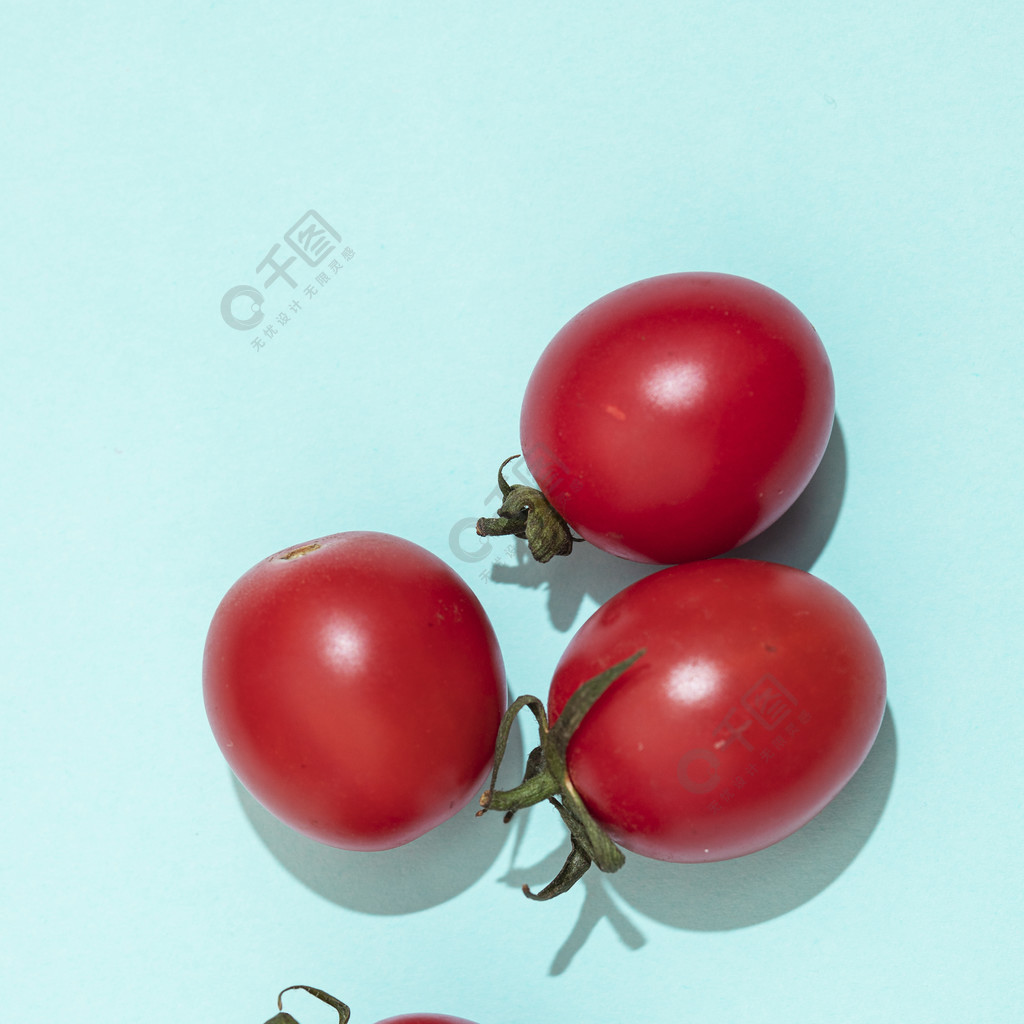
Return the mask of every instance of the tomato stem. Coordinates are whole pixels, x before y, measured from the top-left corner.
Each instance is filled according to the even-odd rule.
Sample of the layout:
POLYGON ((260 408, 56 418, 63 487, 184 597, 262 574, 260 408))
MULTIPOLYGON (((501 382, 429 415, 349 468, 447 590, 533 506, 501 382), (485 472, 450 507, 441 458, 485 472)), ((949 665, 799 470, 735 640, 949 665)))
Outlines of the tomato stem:
POLYGON ((580 542, 581 538, 575 537, 565 520, 551 504, 540 489, 522 484, 509 484, 502 473, 508 463, 521 456, 517 454, 505 459, 498 470, 498 484, 503 500, 495 518, 479 518, 475 529, 479 536, 515 536, 526 540, 531 553, 537 561, 545 563, 555 556, 571 554, 574 541, 580 542))
POLYGON ((279 1013, 264 1023, 267 1024, 299 1024, 291 1014, 283 1011, 282 996, 286 992, 298 989, 304 990, 335 1009, 339 1015, 339 1024, 348 1024, 351 1014, 350 1008, 339 1000, 322 990, 311 986, 301 985, 293 985, 282 990, 278 995, 277 1002, 279 1013))
POLYGON ((571 850, 563 866, 554 879, 536 894, 524 885, 524 894, 534 900, 547 900, 568 890, 594 863, 603 872, 615 872, 624 864, 625 856, 593 818, 571 780, 567 766, 567 748, 575 731, 589 710, 610 686, 645 652, 641 650, 587 681, 572 694, 555 723, 550 726, 543 704, 536 696, 523 695, 508 708, 500 723, 490 786, 481 797, 477 817, 489 810, 505 810, 504 821, 508 822, 516 811, 546 800, 557 809, 570 834, 571 850), (496 790, 496 780, 513 722, 523 708, 529 708, 537 721, 540 743, 528 756, 523 781, 511 790, 496 790))

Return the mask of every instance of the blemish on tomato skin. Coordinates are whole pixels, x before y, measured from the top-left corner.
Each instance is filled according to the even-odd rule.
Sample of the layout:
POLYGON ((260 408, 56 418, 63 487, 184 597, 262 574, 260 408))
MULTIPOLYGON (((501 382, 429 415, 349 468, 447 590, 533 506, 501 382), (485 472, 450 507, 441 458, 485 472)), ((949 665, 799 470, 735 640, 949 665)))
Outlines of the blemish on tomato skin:
MULTIPOLYGON (((446 603, 441 604, 434 614, 434 620, 439 623, 443 623, 450 619, 457 624, 463 620, 463 611, 461 606, 456 601, 450 604, 446 603)), ((435 622, 431 620, 428 625, 433 626, 435 622)))
POLYGON ((608 414, 620 421, 625 421, 627 417, 625 413, 619 408, 613 405, 606 405, 605 410, 608 414))
POLYGON ((307 554, 319 549, 322 545, 318 542, 314 541, 285 551, 271 557, 270 561, 279 560, 290 560, 307 554))

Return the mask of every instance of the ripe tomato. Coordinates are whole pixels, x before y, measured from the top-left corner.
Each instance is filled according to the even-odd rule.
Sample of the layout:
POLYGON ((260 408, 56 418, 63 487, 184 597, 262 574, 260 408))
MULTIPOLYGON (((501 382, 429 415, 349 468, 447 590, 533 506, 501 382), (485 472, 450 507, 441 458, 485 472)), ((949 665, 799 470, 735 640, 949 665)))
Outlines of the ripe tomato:
POLYGON ((440 1014, 430 1014, 415 1013, 390 1017, 377 1023, 380 1024, 475 1024, 473 1022, 463 1018, 440 1014))
MULTIPOLYGON (((771 289, 741 277, 712 273, 676 273, 651 278, 619 289, 595 301, 566 324, 544 350, 528 382, 521 413, 520 436, 524 459, 544 497, 579 536, 614 555, 646 563, 674 564, 724 553, 757 535, 781 516, 804 489, 825 451, 834 417, 834 389, 830 362, 814 328, 790 302, 771 289)), ((566 554, 571 542, 553 552, 566 554)))
POLYGON ((643 648, 644 652, 585 713, 567 745, 568 774, 589 812, 610 837, 624 848, 655 859, 680 862, 718 861, 752 853, 781 840, 805 824, 839 792, 865 758, 879 729, 886 701, 885 671, 879 648, 859 612, 838 591, 810 574, 787 566, 740 559, 717 559, 666 568, 628 587, 602 606, 577 632, 558 663, 549 691, 548 712, 554 726, 570 695, 588 680, 643 648))
POLYGON ((411 542, 382 533, 352 532, 333 535, 282 551, 255 565, 231 587, 214 614, 204 651, 203 678, 206 709, 217 743, 240 781, 261 804, 293 828, 319 842, 352 850, 382 850, 405 844, 450 818, 477 793, 490 765, 506 694, 503 665, 494 632, 478 600, 455 572, 435 556, 411 542))
MULTIPOLYGON (((339 1024, 348 1024, 351 1017, 351 1010, 348 1005, 321 989, 304 985, 295 985, 285 989, 278 996, 278 1005, 279 1013, 265 1023, 268 1024, 297 1024, 295 1018, 289 1013, 283 1011, 282 998, 286 992, 302 989, 338 1011, 339 1024)), ((390 1017, 377 1023, 379 1024, 475 1024, 467 1019, 443 1014, 415 1013, 390 1017)))

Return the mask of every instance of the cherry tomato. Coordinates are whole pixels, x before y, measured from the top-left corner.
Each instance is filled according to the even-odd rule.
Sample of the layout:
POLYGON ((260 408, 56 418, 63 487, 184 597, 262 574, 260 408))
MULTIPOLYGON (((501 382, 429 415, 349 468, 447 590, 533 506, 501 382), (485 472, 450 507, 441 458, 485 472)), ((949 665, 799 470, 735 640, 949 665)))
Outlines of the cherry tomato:
POLYGON ((786 566, 740 559, 716 559, 672 567, 652 574, 618 593, 582 625, 559 661, 549 690, 548 715, 554 724, 569 698, 583 683, 642 649, 643 653, 586 712, 567 744, 568 775, 593 818, 620 847, 655 859, 680 862, 718 861, 751 853, 783 839, 809 821, 839 792, 865 758, 879 729, 886 702, 885 670, 878 646, 859 612, 838 591, 810 574, 786 566))
MULTIPOLYGON (((339 1018, 339 1024, 349 1024, 351 1017, 351 1010, 348 1005, 321 989, 305 985, 293 985, 283 990, 278 996, 277 1004, 280 1012, 274 1017, 267 1021, 266 1024, 299 1024, 290 1013, 283 1011, 282 997, 288 992, 298 989, 304 990, 337 1011, 339 1018)), ((421 1013, 415 1013, 390 1017, 376 1024, 475 1024, 464 1018, 441 1014, 421 1013)))
POLYGON ((545 498, 579 536, 612 554, 641 562, 671 564, 722 554, 755 536, 779 518, 806 486, 825 451, 834 417, 834 389, 830 362, 815 330, 795 306, 773 290, 741 277, 712 273, 678 273, 655 277, 618 289, 591 304, 567 323, 544 350, 529 380, 521 412, 520 437, 525 461, 545 498))
POLYGON ((294 829, 322 843, 351 850, 382 850, 405 844, 450 818, 477 794, 490 765, 506 694, 503 664, 494 632, 478 600, 450 567, 412 542, 382 533, 350 531, 283 550, 254 566, 231 587, 214 614, 206 643, 203 676, 206 709, 216 740, 239 780, 262 805, 294 829))
POLYGON ((440 1014, 424 1014, 415 1013, 390 1017, 377 1023, 380 1024, 473 1024, 475 1023, 464 1018, 440 1014))

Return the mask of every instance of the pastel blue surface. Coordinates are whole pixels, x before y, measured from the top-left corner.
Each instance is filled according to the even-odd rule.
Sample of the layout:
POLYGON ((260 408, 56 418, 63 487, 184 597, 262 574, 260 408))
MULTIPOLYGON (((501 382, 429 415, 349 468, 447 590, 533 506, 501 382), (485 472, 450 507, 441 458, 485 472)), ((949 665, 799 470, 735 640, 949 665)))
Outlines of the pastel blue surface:
MULTIPOLYGON (((2 912, 3 1018, 14 1021, 258 1024, 273 1014, 276 991, 292 983, 317 984, 352 1004, 355 1024, 414 1009, 444 1011, 487 1024, 599 1020, 793 1022, 1009 1022, 1021 1003, 1021 602, 1022 132, 1024 23, 1019 2, 871 3, 360 3, 302 3, 10 5, 5 9, 0 244, 3 520, 2 912), (540 569, 503 541, 482 552, 464 522, 488 511, 497 462, 515 450, 522 388, 541 348, 572 314, 610 289, 653 274, 693 268, 743 274, 781 291, 814 322, 834 362, 839 429, 810 494, 754 551, 808 568, 846 593, 873 627, 888 663, 890 703, 879 741, 859 775, 820 817, 780 846, 734 862, 690 868, 631 859, 617 876, 596 877, 548 905, 525 901, 516 888, 545 881, 564 846, 555 815, 538 808, 507 828, 467 812, 425 839, 387 855, 353 855, 316 846, 281 827, 235 785, 205 723, 199 669, 208 620, 226 588, 255 561, 290 544, 344 529, 386 530, 413 539, 453 564, 485 603, 503 646, 513 693, 542 692, 566 640, 601 601, 648 570, 590 552, 540 569), (260 290, 264 322, 248 330, 228 326, 221 301, 237 285, 260 290), (329 255, 287 259, 310 210, 341 237, 329 255)), ((298 996, 289 1007, 303 1024, 332 1021, 331 1010, 298 996)), ((227 310, 238 321, 253 315, 243 294, 227 310)))

